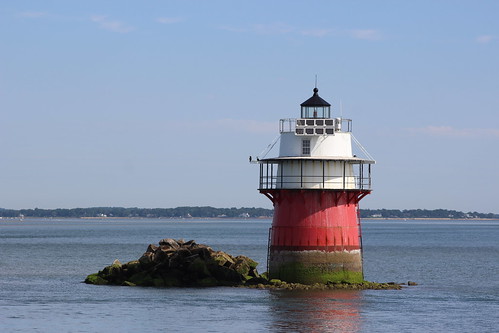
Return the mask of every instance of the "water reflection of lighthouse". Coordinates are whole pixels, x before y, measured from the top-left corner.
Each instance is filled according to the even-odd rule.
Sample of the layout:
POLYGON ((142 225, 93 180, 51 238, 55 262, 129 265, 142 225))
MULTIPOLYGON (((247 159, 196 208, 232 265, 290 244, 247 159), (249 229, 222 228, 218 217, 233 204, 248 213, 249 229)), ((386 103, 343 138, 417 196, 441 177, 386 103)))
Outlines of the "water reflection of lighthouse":
POLYGON ((358 202, 371 191, 371 166, 375 162, 352 135, 351 119, 331 118, 331 105, 318 95, 318 89, 315 87, 313 96, 301 104, 301 114, 299 119, 280 119, 280 148, 278 157, 257 159, 260 166, 260 178, 259 191, 268 197, 274 204, 274 215, 269 238, 268 268, 270 277, 293 282, 309 283, 335 281, 359 282, 363 280, 360 223, 358 215, 358 202), (352 140, 368 158, 360 158, 353 154, 352 140))
POLYGON ((290 292, 274 291, 271 290, 272 300, 269 313, 271 314, 272 324, 270 331, 287 332, 360 332, 362 328, 362 320, 361 316, 363 303, 362 291, 356 290, 311 290, 290 292))

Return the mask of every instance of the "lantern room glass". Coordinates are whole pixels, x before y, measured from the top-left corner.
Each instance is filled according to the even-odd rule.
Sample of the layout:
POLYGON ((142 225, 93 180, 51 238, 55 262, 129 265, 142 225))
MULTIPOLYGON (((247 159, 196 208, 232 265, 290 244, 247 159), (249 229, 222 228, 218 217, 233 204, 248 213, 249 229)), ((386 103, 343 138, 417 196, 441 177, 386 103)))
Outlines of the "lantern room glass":
POLYGON ((301 118, 320 118, 318 119, 330 118, 330 107, 328 106, 305 106, 301 107, 301 118))

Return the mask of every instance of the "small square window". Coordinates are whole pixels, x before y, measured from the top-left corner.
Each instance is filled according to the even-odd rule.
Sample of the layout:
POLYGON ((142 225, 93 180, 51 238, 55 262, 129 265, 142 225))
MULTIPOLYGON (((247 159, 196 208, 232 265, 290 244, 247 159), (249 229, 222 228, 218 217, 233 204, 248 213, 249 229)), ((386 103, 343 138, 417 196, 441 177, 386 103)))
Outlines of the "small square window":
POLYGON ((310 155, 310 140, 308 139, 304 139, 306 140, 302 140, 302 154, 305 155, 310 155))

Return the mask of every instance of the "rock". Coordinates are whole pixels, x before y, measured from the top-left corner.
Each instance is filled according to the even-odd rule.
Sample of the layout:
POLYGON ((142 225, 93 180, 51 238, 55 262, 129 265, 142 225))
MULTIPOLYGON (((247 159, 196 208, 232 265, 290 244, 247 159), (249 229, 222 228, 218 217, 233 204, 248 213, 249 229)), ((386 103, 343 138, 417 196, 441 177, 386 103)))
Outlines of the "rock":
POLYGON ((191 256, 192 254, 192 253, 189 249, 185 247, 180 247, 176 252, 175 250, 174 255, 176 255, 181 258, 186 258, 191 256))
POLYGON ((248 257, 244 256, 239 256, 235 258, 243 258, 245 262, 249 265, 250 269, 256 269, 258 265, 258 262, 255 261, 248 257))
POLYGON ((218 265, 228 267, 232 266, 235 263, 233 258, 229 255, 227 253, 220 251, 218 251, 213 254, 212 255, 212 259, 217 262, 218 265))
POLYGON ((123 269, 122 271, 122 265, 113 263, 112 265, 108 266, 105 267, 102 271, 98 273, 98 275, 106 280, 109 284, 121 283, 123 269))
POLYGON ((153 280, 149 273, 147 271, 143 271, 134 274, 127 279, 126 281, 128 281, 138 286, 152 286, 153 284, 153 280))
MULTIPOLYGON (((251 268, 253 269, 250 269, 248 276, 253 277, 259 277, 259 276, 258 272, 256 268, 251 268)), ((266 277, 265 278, 266 280, 266 277)))
POLYGON ((150 252, 154 253, 157 249, 158 247, 156 245, 152 244, 150 244, 147 249, 146 252, 150 252))
POLYGON ((193 246, 197 245, 195 241, 194 240, 190 240, 182 244, 183 247, 195 247, 193 246))
POLYGON ((150 265, 154 264, 153 259, 154 253, 150 252, 146 252, 138 260, 141 265, 145 267, 152 266, 150 265))
POLYGON ((234 285, 241 284, 245 280, 243 276, 238 273, 234 270, 229 268, 229 267, 217 265, 209 265, 208 268, 211 275, 212 276, 219 281, 220 281, 220 285, 234 285))
POLYGON ((200 258, 205 259, 210 258, 213 251, 211 248, 207 247, 198 247, 190 250, 193 255, 198 255, 200 258))
POLYGON ((181 280, 174 276, 167 276, 163 278, 165 287, 179 287, 182 285, 181 280))
POLYGON ((138 272, 141 268, 140 267, 140 262, 137 260, 126 263, 127 264, 122 265, 122 267, 123 271, 125 275, 129 276, 133 274, 138 272))
POLYGON ((408 281, 407 285, 410 286, 415 286, 419 284, 417 283, 412 281, 408 281))
POLYGON ((254 277, 249 279, 244 283, 249 286, 251 285, 255 285, 262 284, 268 285, 269 281, 266 279, 262 277, 254 277))
POLYGON ((152 279, 152 285, 156 287, 165 287, 166 285, 164 279, 160 277, 156 277, 152 279))
POLYGON ((205 261, 199 257, 198 256, 195 260, 190 263, 186 269, 192 274, 196 276, 198 279, 202 279, 208 277, 210 277, 210 273, 208 269, 205 261))
POLYGON ((196 285, 202 287, 210 287, 217 286, 219 282, 214 278, 210 276, 196 281, 196 285))
POLYGON ((205 286, 229 285, 233 286, 242 285, 247 281, 253 280, 249 284, 265 284, 267 280, 259 275, 256 269, 258 263, 245 256, 234 257, 222 251, 216 251, 205 245, 197 243, 193 240, 186 241, 166 238, 160 241, 158 246, 150 244, 145 252, 139 259, 127 263, 123 265, 117 260, 97 273, 88 276, 85 282, 92 284, 109 284, 127 286, 151 286, 162 287, 185 286, 205 286))
POLYGON ((125 281, 120 285, 125 286, 135 286, 137 285, 133 283, 128 281, 125 281))
MULTIPOLYGON (((160 249, 153 253, 152 260, 153 262, 158 264, 163 263, 169 262, 169 253, 160 249)), ((172 253, 174 252, 170 252, 170 254, 172 253)))
POLYGON ((107 285, 108 283, 108 281, 98 275, 98 273, 93 274, 89 275, 88 275, 84 282, 88 284, 101 285, 107 285))
POLYGON ((236 257, 236 261, 233 266, 234 270, 238 273, 244 276, 248 275, 250 270, 250 267, 246 260, 243 257, 239 256, 240 257, 236 257))
MULTIPOLYGON (((173 240, 175 239, 167 238, 166 239, 162 239, 159 243, 160 246, 165 246, 165 245, 169 247, 174 249, 178 249, 180 246, 179 241, 173 240)), ((183 243, 183 240, 181 240, 181 243, 183 243)))

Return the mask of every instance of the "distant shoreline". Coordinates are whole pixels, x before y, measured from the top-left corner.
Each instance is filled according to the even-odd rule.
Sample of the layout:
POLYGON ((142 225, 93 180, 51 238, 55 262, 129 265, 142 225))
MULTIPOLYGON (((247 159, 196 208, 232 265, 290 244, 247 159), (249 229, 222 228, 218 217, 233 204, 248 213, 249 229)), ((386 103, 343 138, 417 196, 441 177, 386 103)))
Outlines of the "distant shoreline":
MULTIPOLYGON (((271 220, 272 216, 248 217, 250 218, 242 217, 115 217, 117 216, 109 217, 102 217, 96 216, 98 217, 25 217, 21 218, 17 217, 0 217, 0 221, 13 221, 36 220, 36 219, 43 220, 68 220, 72 219, 76 220, 80 219, 81 220, 178 220, 185 221, 208 220, 238 220, 242 221, 247 220, 271 220)), ((424 218, 397 218, 393 217, 387 218, 373 217, 362 217, 361 221, 369 220, 380 221, 458 221, 499 221, 499 218, 430 218, 432 217, 424 218)))
MULTIPOLYGON (((216 218, 269 218, 273 216, 274 210, 265 208, 247 207, 216 208, 209 206, 185 206, 172 208, 103 207, 45 209, 23 209, 17 210, 0 208, 0 217, 7 218, 85 218, 89 219, 100 218, 216 218)), ((499 219, 499 214, 491 213, 467 212, 443 209, 407 209, 403 210, 395 209, 361 209, 359 215, 361 219, 386 220, 394 219, 411 220, 423 220, 427 219, 442 220, 473 220, 478 219, 491 220, 495 220, 499 219)))
POLYGON ((376 218, 368 217, 364 217, 360 219, 363 220, 447 220, 474 221, 483 221, 481 220, 488 221, 499 221, 499 218, 430 218, 432 217, 424 218, 386 218, 374 217, 376 218))

